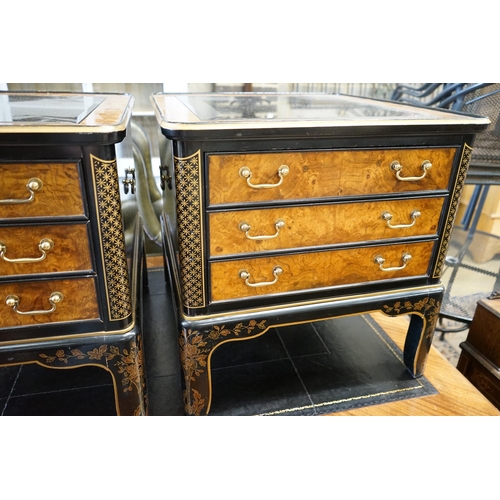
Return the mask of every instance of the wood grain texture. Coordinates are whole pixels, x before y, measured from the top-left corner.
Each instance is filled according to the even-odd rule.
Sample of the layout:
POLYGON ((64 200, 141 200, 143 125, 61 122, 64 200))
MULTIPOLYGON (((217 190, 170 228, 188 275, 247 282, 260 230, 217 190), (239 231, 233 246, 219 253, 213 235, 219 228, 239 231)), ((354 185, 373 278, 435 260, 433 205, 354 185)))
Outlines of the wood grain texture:
POLYGON ((462 345, 463 347, 457 367, 458 370, 496 407, 500 410, 500 373, 496 365, 492 365, 488 358, 475 351, 469 351, 467 342, 462 345))
POLYGON ((212 301, 230 300, 238 298, 258 296, 348 284, 363 283, 402 277, 427 275, 434 242, 422 242, 364 248, 359 248, 330 251, 293 254, 222 262, 211 262, 210 267, 212 301), (238 273, 243 269, 250 273, 249 283, 273 282, 273 270, 277 265, 284 270, 274 285, 255 287, 248 286, 238 273), (386 259, 384 267, 398 267, 402 265, 401 256, 406 252, 410 253, 412 258, 403 270, 383 272, 373 260, 378 254, 386 259))
POLYGON ((209 183, 209 204, 244 203, 311 198, 323 198, 341 196, 369 195, 440 189, 447 189, 453 160, 456 152, 456 148, 443 148, 441 149, 409 149, 345 151, 288 152, 253 154, 209 155, 208 161, 209 183), (256 184, 274 184, 279 181, 278 168, 285 163, 291 169, 279 187, 267 189, 256 189, 249 187, 246 180, 239 175, 240 167, 247 166, 252 172, 251 183, 256 184), (396 160, 403 166, 402 177, 418 177, 422 175, 421 165, 426 160, 431 161, 433 167, 421 181, 399 181, 389 165, 396 160))
POLYGON ((52 249, 46 252, 46 258, 40 262, 18 263, 8 262, 0 258, 0 276, 7 276, 23 274, 31 274, 54 273, 69 271, 92 271, 92 264, 86 223, 81 224, 53 225, 40 225, 10 226, 0 227, 0 240, 6 245, 5 257, 10 259, 29 258, 34 258, 42 256, 39 246, 40 242, 44 237, 52 240, 54 244, 52 249))
POLYGON ((500 368, 500 300, 497 299, 493 300, 481 299, 478 303, 467 337, 466 341, 486 357, 492 363, 500 368))
MULTIPOLYGON (((435 388, 438 394, 377 405, 331 414, 333 416, 500 416, 500 412, 452 365, 433 347, 431 347, 424 375, 435 388)), ((404 316, 396 317, 388 317, 381 313, 372 313, 373 317, 398 346, 403 349, 408 323, 404 316)))
POLYGON ((20 204, 0 204, 0 219, 23 217, 30 217, 43 218, 53 216, 68 216, 85 215, 78 168, 78 163, 0 163, 0 200, 13 199, 23 200, 30 197, 26 185, 31 178, 39 178, 43 184, 42 190, 36 192, 33 202, 20 204))
POLYGON ((38 281, 20 281, 13 283, 0 283, 0 324, 2 328, 59 322, 99 318, 99 313, 96 292, 95 282, 93 278, 83 278, 79 279, 73 279, 38 281), (55 291, 63 293, 64 298, 53 313, 48 314, 32 315, 19 315, 11 307, 6 304, 6 297, 12 294, 18 296, 20 300, 18 308, 21 311, 50 310, 51 306, 49 299, 50 295, 55 291))
POLYGON ((377 240, 415 236, 436 236, 444 198, 421 198, 415 199, 395 200, 376 202, 289 207, 209 213, 210 249, 210 256, 218 256, 274 250, 377 240), (270 235, 276 234, 275 222, 281 218, 285 223, 285 227, 281 228, 277 237, 270 239, 250 240, 239 227, 241 222, 245 222, 251 226, 249 236, 270 235), (412 222, 410 215, 415 210, 422 212, 411 228, 390 228, 382 217, 382 212, 389 211, 393 216, 391 225, 408 224, 412 222))

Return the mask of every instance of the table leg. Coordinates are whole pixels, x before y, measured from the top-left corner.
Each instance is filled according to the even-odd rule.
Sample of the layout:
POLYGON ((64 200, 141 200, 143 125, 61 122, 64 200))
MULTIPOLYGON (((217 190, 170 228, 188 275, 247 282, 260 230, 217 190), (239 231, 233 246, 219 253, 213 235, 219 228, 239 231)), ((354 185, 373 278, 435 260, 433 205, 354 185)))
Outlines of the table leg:
POLYGON ((267 331, 266 320, 257 321, 252 320, 245 322, 240 322, 230 325, 208 325, 196 330, 187 327, 183 327, 179 338, 181 363, 184 374, 184 395, 185 414, 190 415, 208 414, 210 409, 212 392, 210 371, 212 354, 218 346, 228 341, 245 340, 261 335, 267 331))
POLYGON ((410 322, 406 337, 403 353, 403 356, 405 365, 414 378, 422 377, 434 334, 436 325, 438 320, 444 292, 440 291, 418 299, 398 301, 391 305, 384 305, 382 311, 391 316, 406 314, 410 314, 410 322))

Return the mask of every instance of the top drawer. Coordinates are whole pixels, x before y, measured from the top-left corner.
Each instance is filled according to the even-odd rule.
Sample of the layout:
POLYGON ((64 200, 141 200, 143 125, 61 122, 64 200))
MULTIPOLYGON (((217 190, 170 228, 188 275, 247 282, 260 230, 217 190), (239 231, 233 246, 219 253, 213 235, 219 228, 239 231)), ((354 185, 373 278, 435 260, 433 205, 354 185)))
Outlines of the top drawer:
POLYGON ((40 217, 84 215, 84 209, 79 174, 78 163, 0 163, 0 219, 27 217, 40 217))
POLYGON ((416 149, 319 151, 237 154, 223 155, 213 154, 208 156, 209 205, 232 203, 264 202, 266 201, 365 195, 416 191, 447 190, 456 148, 441 148, 439 149, 416 149), (428 161, 433 166, 429 169, 423 169, 428 161), (402 168, 398 170, 390 167, 398 164, 402 168))

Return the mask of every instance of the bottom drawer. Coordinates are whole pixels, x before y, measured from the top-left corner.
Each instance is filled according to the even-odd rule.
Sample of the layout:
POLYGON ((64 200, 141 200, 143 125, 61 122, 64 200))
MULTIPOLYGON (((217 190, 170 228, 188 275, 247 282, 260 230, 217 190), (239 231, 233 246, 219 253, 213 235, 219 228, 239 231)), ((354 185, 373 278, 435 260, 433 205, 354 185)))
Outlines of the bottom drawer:
POLYGON ((6 283, 0 284, 0 327, 4 328, 80 320, 99 319, 99 311, 94 278, 80 278, 76 279, 50 280, 44 281, 21 281, 13 283, 6 283))
POLYGON ((427 275, 434 242, 428 242, 381 246, 299 254, 294 254, 211 263, 210 268, 212 302, 218 301, 327 287, 379 281, 389 279, 427 275), (383 261, 375 261, 376 257, 381 257, 383 261), (411 256, 407 261, 405 255, 411 256))

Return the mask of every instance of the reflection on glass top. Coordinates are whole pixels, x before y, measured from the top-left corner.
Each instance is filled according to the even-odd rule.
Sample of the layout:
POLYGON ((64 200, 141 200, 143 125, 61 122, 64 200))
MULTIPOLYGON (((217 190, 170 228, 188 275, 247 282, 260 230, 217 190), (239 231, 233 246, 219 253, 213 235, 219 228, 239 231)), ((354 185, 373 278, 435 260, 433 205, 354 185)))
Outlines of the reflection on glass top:
POLYGON ((0 123, 7 124, 14 124, 27 123, 35 125, 52 123, 55 124, 78 124, 83 120, 100 104, 104 101, 104 97, 88 95, 77 95, 73 96, 69 95, 59 96, 51 95, 25 94, 19 95, 12 94, 8 95, 0 95, 0 123))
MULTIPOLYGON (((229 121, 243 121, 247 120, 262 121, 281 121, 285 120, 320 121, 387 119, 424 119, 443 118, 445 113, 425 108, 419 108, 386 101, 375 101, 370 99, 332 94, 177 94, 173 96, 195 115, 200 122, 229 121)), ((168 121, 177 122, 185 122, 185 117, 179 115, 177 121, 173 115, 166 117, 168 121)))

